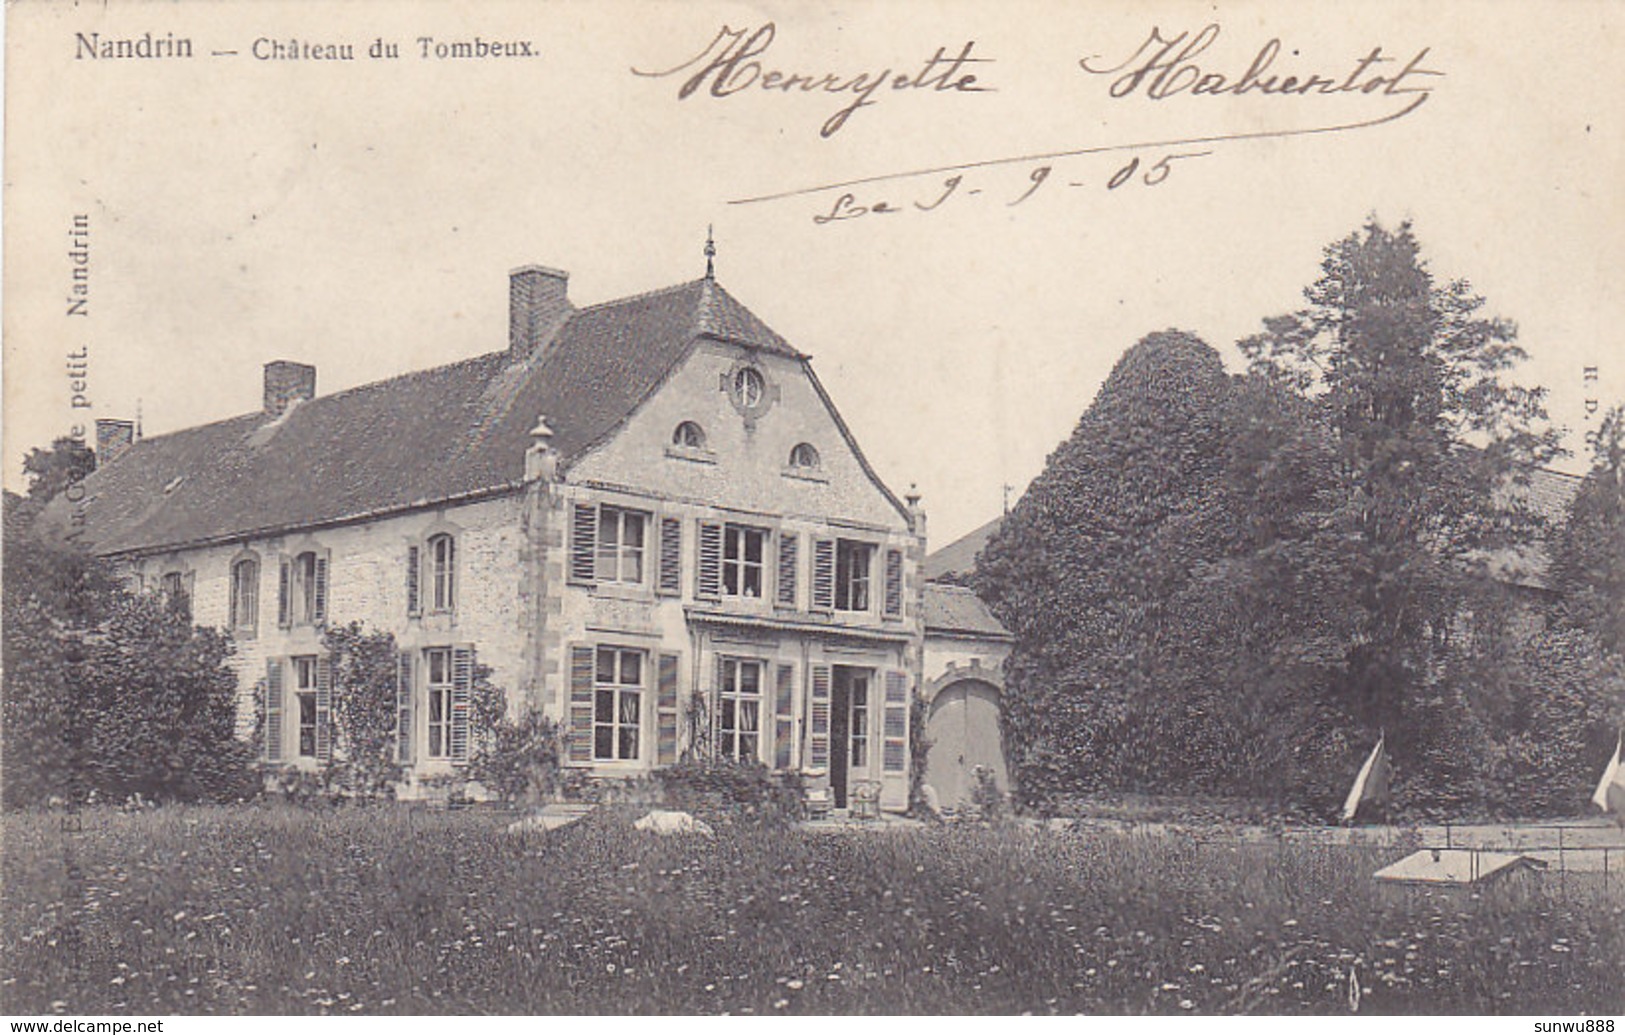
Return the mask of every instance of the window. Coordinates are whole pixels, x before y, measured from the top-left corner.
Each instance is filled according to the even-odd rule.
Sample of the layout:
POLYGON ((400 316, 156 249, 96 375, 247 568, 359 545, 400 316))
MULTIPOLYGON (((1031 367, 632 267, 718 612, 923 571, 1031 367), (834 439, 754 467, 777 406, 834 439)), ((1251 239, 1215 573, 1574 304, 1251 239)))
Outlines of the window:
POLYGON ((451 753, 451 701, 453 685, 452 667, 452 650, 448 648, 435 648, 426 650, 427 724, 427 758, 448 758, 451 753))
POLYGON ((187 582, 185 574, 177 571, 165 573, 161 579, 161 590, 166 606, 173 612, 189 618, 191 612, 189 595, 187 591, 187 582))
POLYGON ((816 448, 808 443, 799 443, 792 449, 789 459, 789 466, 798 469, 811 470, 820 467, 821 458, 816 448))
POLYGON ((231 628, 241 631, 253 631, 257 625, 259 563, 251 558, 245 558, 235 562, 231 567, 229 593, 229 618, 231 628))
POLYGON ((733 385, 735 397, 739 406, 744 409, 751 410, 761 405, 765 396, 765 382, 761 372, 754 367, 742 367, 735 373, 733 385))
POLYGON ((597 581, 608 583, 641 584, 643 580, 646 514, 605 506, 600 508, 597 532, 597 559, 595 571, 597 581))
POLYGON ((450 534, 442 533, 431 537, 428 542, 430 593, 432 608, 437 611, 449 611, 455 608, 455 540, 450 534))
POLYGON ((866 611, 870 609, 870 574, 874 549, 873 544, 838 539, 836 548, 835 595, 835 609, 845 611, 866 611))
POLYGON ((724 658, 721 662, 719 749, 722 757, 732 761, 759 761, 762 681, 764 665, 761 661, 724 658))
POLYGON ((313 656, 299 656, 292 659, 298 727, 298 756, 303 757, 317 757, 317 658, 313 656))
POLYGON ((317 610, 317 557, 314 551, 306 551, 296 556, 293 563, 292 574, 294 586, 295 621, 307 624, 315 623, 317 610))
POLYGON ((722 591, 724 595, 760 599, 763 594, 763 557, 767 534, 766 530, 728 524, 724 530, 724 545, 722 571, 722 591))
POLYGON ((673 433, 672 444, 678 447, 694 449, 705 448, 705 434, 700 425, 692 421, 684 421, 678 425, 673 433))
POLYGON ((851 680, 850 691, 849 721, 850 765, 854 769, 868 766, 869 718, 869 703, 868 699, 869 679, 867 675, 854 675, 851 680))
POLYGON ((638 759, 644 662, 643 651, 600 646, 596 653, 596 667, 594 681, 593 758, 600 761, 633 760, 638 759))

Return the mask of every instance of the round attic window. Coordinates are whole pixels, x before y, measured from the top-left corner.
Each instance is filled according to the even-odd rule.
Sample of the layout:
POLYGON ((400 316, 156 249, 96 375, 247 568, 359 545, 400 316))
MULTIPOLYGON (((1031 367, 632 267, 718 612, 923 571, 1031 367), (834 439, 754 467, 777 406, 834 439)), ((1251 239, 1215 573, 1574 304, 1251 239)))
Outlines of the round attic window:
POLYGON ((734 393, 739 405, 744 409, 753 410, 760 406, 765 395, 765 383, 761 372, 753 367, 746 366, 739 369, 734 375, 734 393))

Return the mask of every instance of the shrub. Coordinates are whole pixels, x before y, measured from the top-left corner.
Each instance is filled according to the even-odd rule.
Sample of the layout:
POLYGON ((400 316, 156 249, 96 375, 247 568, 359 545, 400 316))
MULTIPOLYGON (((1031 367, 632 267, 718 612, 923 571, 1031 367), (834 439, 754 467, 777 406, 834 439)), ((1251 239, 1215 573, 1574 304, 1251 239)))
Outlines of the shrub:
POLYGON ((523 713, 517 721, 500 721, 493 726, 470 761, 469 774, 507 803, 528 799, 543 799, 555 796, 563 788, 563 732, 559 724, 533 709, 523 713))
POLYGON ((777 773, 758 763, 742 763, 713 759, 690 759, 660 771, 655 775, 669 805, 715 817, 771 825, 787 823, 799 817, 802 803, 802 787, 799 773, 777 773))

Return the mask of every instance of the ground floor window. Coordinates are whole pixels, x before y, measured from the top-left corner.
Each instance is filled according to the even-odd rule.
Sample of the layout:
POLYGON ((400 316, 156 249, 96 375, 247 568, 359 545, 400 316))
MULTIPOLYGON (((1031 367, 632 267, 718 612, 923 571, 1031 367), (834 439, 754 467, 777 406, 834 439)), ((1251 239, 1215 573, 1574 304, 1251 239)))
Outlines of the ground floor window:
POLYGON ((450 726, 452 683, 452 650, 448 648, 436 648, 425 651, 426 669, 427 716, 427 758, 449 758, 451 746, 450 726))
POLYGON ((869 721, 868 676, 864 674, 852 677, 850 687, 850 718, 849 722, 850 736, 850 764, 854 769, 868 766, 869 721))
POLYGON ((317 753, 317 703, 316 699, 317 679, 317 658, 313 656, 297 656, 292 659, 295 699, 297 706, 298 736, 298 753, 300 757, 315 757, 317 753))
POLYGON ((644 688, 645 656, 641 650, 612 647, 598 647, 596 654, 594 693, 593 750, 595 760, 606 761, 636 760, 639 756, 642 694, 644 688))
POLYGON ((721 661, 719 744, 721 756, 732 761, 753 761, 759 759, 761 731, 761 699, 764 665, 763 661, 728 658, 721 661))

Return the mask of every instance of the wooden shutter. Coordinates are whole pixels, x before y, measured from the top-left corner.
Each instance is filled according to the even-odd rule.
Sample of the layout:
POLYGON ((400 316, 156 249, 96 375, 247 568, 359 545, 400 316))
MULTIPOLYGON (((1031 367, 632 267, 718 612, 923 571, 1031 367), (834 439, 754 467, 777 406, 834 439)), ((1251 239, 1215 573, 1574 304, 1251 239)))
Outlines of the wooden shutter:
POLYGON ((884 588, 883 612, 885 616, 900 617, 903 613, 903 553, 900 549, 888 548, 885 553, 884 588))
POLYGON ((182 609, 188 623, 194 620, 195 611, 194 607, 195 595, 195 571, 188 571, 182 578, 182 592, 183 596, 182 609))
POLYGON ((574 646, 570 650, 569 762, 574 763, 591 763, 593 756, 593 734, 595 651, 592 646, 574 646))
POLYGON ((658 659, 657 706, 657 765, 672 765, 677 761, 678 739, 678 684, 679 658, 677 654, 661 653, 658 659))
POLYGON ((288 628, 291 624, 291 560, 284 556, 280 561, 279 587, 278 594, 278 627, 288 628))
POLYGON ((790 770, 794 757, 794 726, 793 693, 794 666, 787 664, 779 664, 776 671, 774 741, 774 768, 780 770, 790 770))
POLYGON ((398 655, 396 691, 397 726, 396 737, 397 762, 407 766, 412 762, 414 685, 413 676, 413 651, 401 650, 398 655))
POLYGON ((797 602, 797 577, 799 553, 799 535, 781 532, 778 545, 778 554, 776 604, 793 609, 797 602))
POLYGON ((908 679, 906 671, 892 669, 885 672, 885 693, 883 731, 883 770, 888 773, 901 773, 907 770, 908 704, 908 679))
POLYGON ((663 517, 660 522, 659 559, 657 590, 661 595, 678 596, 681 592, 681 520, 674 517, 663 517))
POLYGON ((421 551, 418 545, 409 545, 407 550, 406 573, 407 612, 410 617, 420 615, 422 610, 421 593, 421 551))
POLYGON ((582 584, 592 584, 595 580, 596 535, 598 519, 597 507, 592 504, 574 503, 569 565, 569 581, 582 584))
POLYGON ((283 753, 283 667, 281 659, 268 659, 266 681, 264 748, 266 761, 280 761, 283 753))
POLYGON ((809 667, 809 709, 807 767, 810 773, 823 773, 828 770, 830 761, 831 697, 831 679, 832 671, 830 666, 816 664, 809 667))
POLYGON ((469 756, 471 693, 474 665, 474 651, 472 646, 454 646, 452 653, 452 681, 450 720, 450 757, 454 763, 467 763, 469 756))
POLYGON ((315 579, 312 618, 313 624, 320 625, 326 623, 328 606, 328 554, 324 551, 317 554, 314 561, 315 579))
POLYGON ((721 591, 721 573, 723 526, 716 522, 700 521, 698 525, 698 554, 696 596, 706 599, 719 599, 721 591))
POLYGON ((316 660, 316 684, 315 695, 316 717, 316 757, 324 764, 332 760, 332 683, 331 660, 325 656, 319 656, 316 660))
POLYGON ((812 605, 813 610, 833 611, 835 599, 835 564, 836 542, 831 538, 815 538, 813 542, 814 549, 812 579, 812 605))

